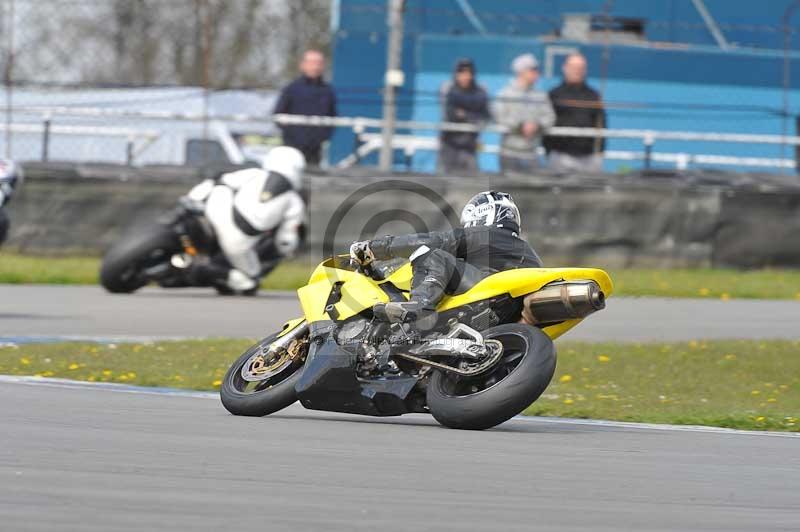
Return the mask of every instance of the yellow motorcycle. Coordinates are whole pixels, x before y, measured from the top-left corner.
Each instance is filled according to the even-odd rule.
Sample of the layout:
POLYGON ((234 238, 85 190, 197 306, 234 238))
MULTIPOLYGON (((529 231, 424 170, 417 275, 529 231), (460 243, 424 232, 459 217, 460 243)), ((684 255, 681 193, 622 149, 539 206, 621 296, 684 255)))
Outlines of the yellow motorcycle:
POLYGON ((411 265, 405 261, 354 268, 342 255, 322 262, 298 293, 304 317, 288 321, 281 330, 250 348, 230 367, 221 386, 221 399, 225 408, 234 415, 265 416, 297 402, 310 409, 378 416, 394 416, 409 413, 429 413, 444 426, 462 429, 488 429, 517 415, 539 398, 551 381, 557 363, 553 341, 602 308, 614 285, 606 272, 596 269, 560 268, 527 268, 504 271, 489 276, 464 293, 443 298, 435 315, 412 326, 381 321, 372 313, 375 303, 407 300, 411 282, 411 265))

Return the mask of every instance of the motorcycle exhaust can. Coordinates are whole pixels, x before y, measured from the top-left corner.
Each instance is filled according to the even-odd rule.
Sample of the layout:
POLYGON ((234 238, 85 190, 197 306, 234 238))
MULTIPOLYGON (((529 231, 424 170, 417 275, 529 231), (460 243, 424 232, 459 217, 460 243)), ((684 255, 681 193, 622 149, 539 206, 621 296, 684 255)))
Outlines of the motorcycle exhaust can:
POLYGON ((597 311, 605 309, 605 296, 596 281, 576 281, 558 282, 550 284, 524 298, 522 317, 525 322, 531 325, 551 324, 574 319, 582 319, 597 311))

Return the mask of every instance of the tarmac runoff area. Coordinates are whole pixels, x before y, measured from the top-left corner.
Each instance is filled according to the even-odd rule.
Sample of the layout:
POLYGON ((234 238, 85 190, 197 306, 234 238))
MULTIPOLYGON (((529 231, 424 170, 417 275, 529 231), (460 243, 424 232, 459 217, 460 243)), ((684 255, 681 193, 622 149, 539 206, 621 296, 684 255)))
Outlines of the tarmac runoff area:
MULTIPOLYGON (((58 341, 66 339, 115 341, 213 337, 262 337, 280 328, 285 321, 302 315, 294 292, 265 292, 253 298, 220 297, 209 289, 188 289, 168 290, 148 288, 132 295, 111 295, 96 286, 0 285, 0 342, 58 341)), ((795 339, 800 338, 800 302, 790 301, 674 299, 644 298, 610 298, 606 309, 590 317, 563 338, 572 340, 595 341, 680 341, 694 339, 795 339)))

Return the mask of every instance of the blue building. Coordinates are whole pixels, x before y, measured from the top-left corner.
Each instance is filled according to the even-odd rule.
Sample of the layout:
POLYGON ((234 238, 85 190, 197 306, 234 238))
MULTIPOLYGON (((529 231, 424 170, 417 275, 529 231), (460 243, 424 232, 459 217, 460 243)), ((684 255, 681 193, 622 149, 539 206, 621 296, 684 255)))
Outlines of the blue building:
MULTIPOLYGON (((800 9, 793 17, 794 0, 773 0, 757 3, 747 0, 407 0, 403 60, 405 84, 399 94, 399 118, 436 122, 440 117, 439 87, 450 78, 453 64, 460 57, 472 57, 477 65, 479 81, 494 95, 508 82, 510 61, 519 53, 534 52, 542 64, 541 88, 547 90, 558 84, 564 55, 577 49, 589 58, 591 84, 602 92, 607 103, 610 127, 642 129, 770 134, 796 134, 795 117, 800 111, 800 51, 800 9)), ((381 90, 386 58, 386 0, 337 0, 333 26, 334 82, 340 95, 342 115, 379 117, 381 113, 381 90)), ((658 141, 655 152, 676 152, 791 159, 795 150, 781 145, 739 144, 711 142, 658 141)), ((352 136, 341 130, 333 146, 334 160, 342 157, 353 148, 352 136)), ((611 139, 608 150, 642 151, 642 141, 633 139, 611 139)), ((435 153, 415 155, 414 167, 420 171, 434 168, 435 153)), ((497 169, 496 156, 482 155, 481 167, 489 171, 497 169)), ((607 160, 609 171, 640 164, 607 160)), ((484 134, 485 144, 497 143, 496 135, 484 134)))

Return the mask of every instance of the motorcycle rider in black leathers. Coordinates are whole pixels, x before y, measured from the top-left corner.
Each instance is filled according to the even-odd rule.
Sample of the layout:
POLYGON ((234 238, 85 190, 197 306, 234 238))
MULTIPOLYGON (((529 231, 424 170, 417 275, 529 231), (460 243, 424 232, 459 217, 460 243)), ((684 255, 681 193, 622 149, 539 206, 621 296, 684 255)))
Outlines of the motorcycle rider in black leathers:
POLYGON ((375 260, 385 260, 400 257, 408 257, 412 266, 412 281, 409 302, 391 302, 374 306, 375 316, 394 323, 411 323, 433 314, 437 305, 445 295, 454 295, 467 291, 479 281, 496 272, 518 268, 534 268, 543 267, 540 258, 526 241, 520 238, 520 213, 510 194, 488 190, 474 196, 463 209, 461 217, 462 227, 450 231, 413 234, 401 236, 387 236, 376 240, 356 242, 351 246, 350 254, 353 261, 365 267, 375 260))

